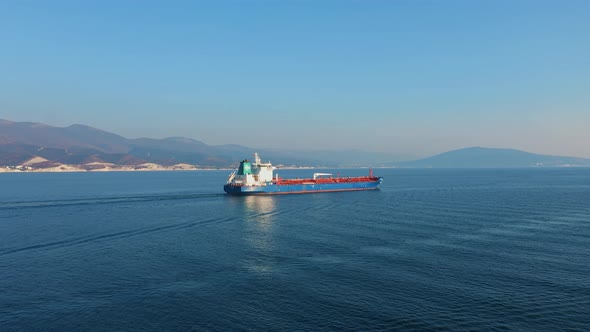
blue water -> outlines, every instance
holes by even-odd
[[[380,169],[374,173],[385,178],[381,191],[313,194],[270,197],[228,197],[222,190],[228,171],[37,174],[0,174],[0,331],[95,331],[114,330],[157,331],[173,330],[354,331],[590,331],[590,169],[458,170],[416,170]],[[282,177],[310,175],[311,170],[279,171]],[[366,170],[339,170],[346,175],[366,174]]]

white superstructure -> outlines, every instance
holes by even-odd
[[[270,162],[266,163],[262,162],[258,153],[254,153],[254,162],[252,163],[247,160],[242,161],[237,172],[233,172],[229,177],[227,183],[252,186],[255,185],[265,185],[272,182],[273,178],[273,172],[274,168]]]

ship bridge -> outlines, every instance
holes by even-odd
[[[246,159],[241,162],[237,173],[232,173],[228,179],[228,183],[231,183],[243,185],[263,185],[273,181],[273,172],[274,168],[270,162],[266,163],[263,163],[258,153],[254,153],[254,163]]]

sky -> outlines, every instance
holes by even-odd
[[[590,157],[590,1],[497,0],[285,1],[107,1],[50,1],[0,0],[0,118],[16,121],[41,122],[57,126],[86,124],[131,138],[185,136],[211,144],[238,144],[252,147],[291,150],[341,150],[356,149],[419,157],[470,146],[513,148],[539,153]]]

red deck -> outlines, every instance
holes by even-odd
[[[343,183],[373,182],[378,181],[379,177],[369,176],[364,176],[360,177],[347,177],[325,178],[320,178],[312,179],[314,178],[300,179],[284,179],[280,178],[276,181],[272,181],[277,185],[291,185],[314,184],[320,184]]]

